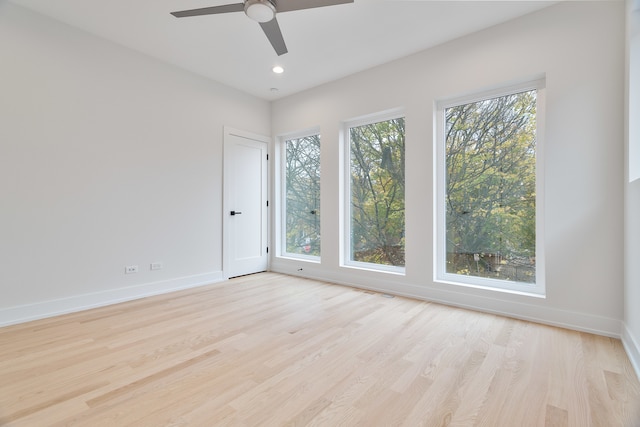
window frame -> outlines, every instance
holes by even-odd
[[[343,151],[342,149],[343,161],[343,199],[342,220],[344,225],[340,228],[343,230],[342,245],[341,267],[402,275],[406,275],[406,258],[405,261],[405,266],[395,266],[358,261],[351,260],[351,212],[352,208],[351,203],[351,146],[350,129],[352,128],[401,118],[405,120],[405,149],[406,147],[406,116],[404,108],[395,108],[388,110],[371,114],[348,120],[343,122],[342,131]],[[406,234],[406,209],[405,211],[405,236]],[[405,190],[405,205],[406,203],[406,188]],[[404,166],[406,172],[406,163]]]
[[[322,239],[320,245],[320,256],[312,255],[293,253],[287,251],[287,241],[286,236],[287,228],[286,224],[287,218],[287,149],[286,145],[288,141],[317,135],[320,141],[320,150],[322,150],[322,137],[319,126],[305,130],[286,134],[278,136],[279,147],[280,175],[279,173],[280,184],[279,193],[280,199],[279,206],[280,216],[278,238],[278,256],[282,258],[301,260],[317,263],[321,263],[322,249]],[[322,155],[320,155],[320,194],[322,194]],[[320,214],[320,222],[321,220],[320,230],[322,230],[322,214]],[[320,203],[320,212],[323,206]]]
[[[545,107],[545,76],[537,78],[461,96],[436,101],[434,107],[434,179],[434,237],[434,282],[517,294],[544,298],[546,294],[544,240],[544,173]],[[536,283],[519,282],[450,273],[446,271],[446,169],[445,109],[453,107],[515,94],[536,89],[536,244]]]

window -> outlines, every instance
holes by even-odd
[[[346,238],[347,265],[358,265],[393,271],[402,271],[405,264],[405,202],[405,119],[396,113],[383,118],[379,117],[371,121],[350,122],[346,127],[348,158],[348,216]]]
[[[285,246],[284,251],[286,255],[308,257],[319,257],[321,248],[320,227],[320,135],[314,134],[297,138],[288,139],[284,143],[284,206],[283,225]]]
[[[542,85],[537,82],[480,98],[443,103],[438,109],[438,200],[438,234],[436,269],[437,279],[459,283],[505,289],[537,294],[544,293],[540,272],[539,234],[540,225],[538,189],[542,180],[537,171],[539,167],[540,136],[539,109]]]

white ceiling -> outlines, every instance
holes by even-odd
[[[295,11],[278,14],[278,19],[289,53],[278,57],[258,24],[241,12],[178,19],[168,13],[175,11],[242,2],[240,0],[10,0],[16,3],[107,39],[267,100],[274,100],[419,51],[514,18],[548,6],[554,2],[540,1],[504,1],[358,0],[351,4]],[[276,64],[285,67],[285,73],[274,75],[270,70]]]

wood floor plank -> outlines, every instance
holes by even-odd
[[[0,328],[0,424],[14,427],[33,426],[405,426],[513,426],[640,427],[640,384],[619,340],[400,297],[388,298],[374,292],[265,272],[206,286],[8,327]]]

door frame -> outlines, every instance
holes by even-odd
[[[230,181],[227,157],[229,152],[229,145],[232,143],[229,137],[234,136],[265,143],[267,155],[269,155],[271,147],[271,138],[267,136],[257,134],[241,130],[224,125],[223,130],[224,134],[223,139],[223,192],[222,215],[222,229],[223,245],[222,252],[223,258],[222,260],[223,274],[224,279],[229,279],[230,275],[230,254],[229,215],[227,214],[231,209],[229,198],[230,189],[229,186]],[[267,246],[271,247],[270,243],[271,237],[271,226],[270,209],[265,209],[264,213],[267,226]],[[271,199],[270,194],[271,188],[270,184],[271,174],[270,162],[267,160],[267,180],[266,184],[267,200]],[[269,252],[267,255],[267,269],[269,269],[271,264],[271,256]]]

